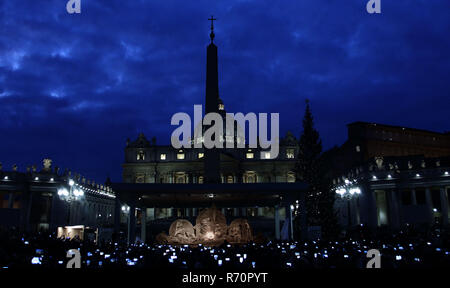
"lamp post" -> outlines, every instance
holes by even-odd
[[[130,221],[131,221],[130,213],[134,213],[134,208],[133,211],[130,211],[130,206],[129,206],[125,204],[121,208],[122,213],[124,213],[127,219],[127,244],[129,245],[131,242],[131,236],[130,238],[131,230],[131,225]]]
[[[361,193],[361,189],[357,186],[356,187],[357,182],[355,180],[354,183],[353,183],[346,179],[344,185],[336,188],[335,192],[339,195],[342,200],[346,200],[348,219],[348,226],[352,226],[352,216],[355,214],[352,214],[352,210],[353,210],[358,208],[352,208],[353,199],[358,198]]]
[[[68,203],[68,212],[67,223],[70,224],[70,214],[71,206],[72,202],[77,201],[82,197],[84,196],[84,192],[83,190],[76,187],[73,187],[76,185],[73,179],[69,179],[68,182],[69,186],[69,190],[68,191],[66,187],[59,188],[57,193],[60,198]]]

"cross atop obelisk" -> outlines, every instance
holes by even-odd
[[[214,24],[213,24],[214,22],[212,21],[218,20],[212,16],[210,17],[212,18],[207,19],[211,21],[211,32],[210,34],[211,42],[213,42],[215,36],[214,31]]]

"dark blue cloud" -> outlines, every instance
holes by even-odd
[[[159,143],[169,143],[171,114],[179,111],[192,112],[193,104],[204,103],[205,63],[209,24],[206,19],[213,13],[216,17],[216,42],[219,47],[220,94],[229,112],[280,112],[282,134],[289,130],[300,134],[305,99],[310,98],[317,126],[327,148],[346,140],[346,124],[353,121],[370,121],[440,131],[449,130],[450,84],[448,80],[450,65],[450,19],[448,15],[450,4],[448,0],[422,1],[382,1],[382,15],[368,15],[365,10],[366,0],[338,1],[315,0],[274,2],[270,1],[154,1],[82,0],[82,15],[68,15],[65,10],[66,0],[33,1],[21,0],[0,1],[0,160],[7,168],[16,162],[23,170],[26,165],[39,164],[44,157],[51,157],[56,165],[69,168],[102,182],[107,175],[119,181],[125,141],[143,131],[148,137],[157,136]]]

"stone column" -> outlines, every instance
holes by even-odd
[[[415,191],[416,193],[415,189],[412,189],[411,192],[411,199],[412,205],[417,205],[416,195]]]
[[[388,195],[389,207],[391,217],[390,222],[392,228],[395,229],[399,229],[400,224],[399,217],[399,211],[396,190],[392,189],[392,190],[387,191]]]
[[[245,207],[243,208],[241,208],[241,215],[244,217],[248,216],[247,215],[247,208]]]
[[[448,225],[449,221],[448,220],[449,217],[448,212],[448,196],[445,187],[441,187],[440,190],[440,197],[441,209],[442,219],[442,223],[444,226]]]
[[[150,221],[155,220],[155,208],[147,208],[147,216]]]
[[[136,235],[136,215],[135,217],[136,209],[136,205],[133,200],[131,200],[129,206],[130,206],[128,222],[128,237],[127,241],[128,245],[134,244],[135,243]]]
[[[238,208],[234,208],[233,211],[233,215],[234,217],[238,217],[239,215],[238,216],[239,212],[238,214]]]
[[[8,208],[11,209],[13,208],[14,202],[14,195],[15,197],[14,193],[9,193],[8,204]]]
[[[279,240],[280,238],[280,227],[279,210],[279,206],[277,205],[273,208],[275,208],[274,214],[275,226],[275,239]]]
[[[360,215],[361,223],[372,229],[376,228],[378,223],[376,201],[374,191],[370,189],[369,185],[364,185],[361,187],[360,204]]]
[[[401,227],[404,221],[403,209],[402,196],[402,192],[401,190],[397,190],[396,199],[397,197],[397,201],[398,207],[397,205],[399,216],[399,223],[400,227]]]
[[[52,198],[50,216],[50,226],[49,224],[50,233],[55,232],[56,230],[57,223],[56,222],[57,218],[56,220],[57,214],[56,216],[57,208],[58,200],[59,200],[56,192],[52,194]]]
[[[433,224],[434,214],[433,209],[433,205],[432,201],[430,188],[427,187],[425,190],[426,204],[428,209],[429,217],[429,223],[432,224]]]
[[[26,191],[22,191],[21,199],[23,199],[21,210],[20,221],[21,219],[21,226],[23,230],[28,232],[30,227],[29,222],[30,224],[30,217],[32,204],[33,196],[32,192],[28,190],[24,190]]]
[[[147,208],[145,207],[143,207],[141,211],[141,240],[144,244],[146,241],[146,226]]]
[[[257,210],[257,216],[258,216],[262,217],[264,213],[263,211],[264,211],[262,207],[258,207]]]
[[[118,241],[119,239],[120,227],[121,205],[119,199],[116,194],[114,209],[114,232],[117,239],[114,240]]]

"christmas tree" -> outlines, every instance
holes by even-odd
[[[327,175],[327,161],[322,153],[322,144],[319,133],[314,127],[314,123],[312,113],[307,99],[305,113],[303,120],[303,131],[300,137],[299,144],[299,151],[296,164],[296,181],[307,183],[309,188],[306,192],[305,197],[307,220],[308,225],[313,226],[321,226],[323,236],[330,236],[336,233],[336,216],[333,207],[335,194],[331,190],[331,182]],[[295,222],[299,222],[298,218]]]

